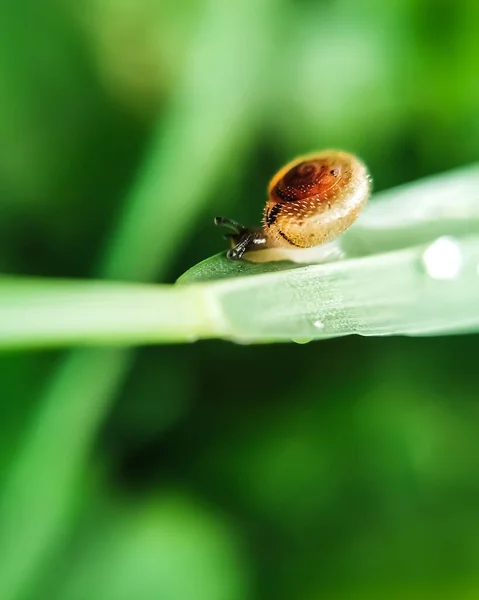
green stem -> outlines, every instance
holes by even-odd
[[[127,345],[157,342],[183,342],[206,336],[211,337],[219,326],[217,314],[203,286],[151,286],[132,284],[61,282],[3,278],[0,282],[0,348],[43,347],[65,345]]]

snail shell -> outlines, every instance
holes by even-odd
[[[271,180],[268,190],[268,198],[263,217],[263,230],[269,246],[309,248],[332,240],[345,230],[356,220],[370,193],[371,180],[364,164],[353,155],[342,151],[326,150],[297,158],[286,165]]]

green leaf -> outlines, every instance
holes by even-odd
[[[223,316],[230,329],[230,338],[254,341],[287,340],[306,341],[349,334],[376,335],[406,334],[412,335],[470,332],[479,330],[479,166],[470,167],[399,187],[376,196],[358,221],[342,236],[334,249],[342,254],[342,260],[317,264],[302,250],[288,251],[298,261],[304,253],[309,264],[301,266],[283,261],[257,264],[245,261],[227,261],[223,253],[201,262],[180,277],[179,284],[207,282],[216,299]],[[253,259],[268,252],[262,251],[248,255]]]

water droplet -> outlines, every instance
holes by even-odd
[[[428,274],[431,278],[443,280],[454,279],[459,273],[462,266],[462,255],[460,247],[454,238],[448,237],[441,237],[436,240],[427,248],[423,254],[422,259]]]
[[[319,320],[317,320],[313,322],[313,326],[318,329],[322,329],[326,326],[325,325],[322,321],[318,319]]]
[[[312,341],[313,338],[292,338],[291,341],[297,344],[306,344]]]

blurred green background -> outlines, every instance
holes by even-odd
[[[5,600],[165,600],[470,599],[479,597],[479,429],[477,335],[425,339],[352,337],[305,345],[237,346],[219,341],[127,351],[116,349],[4,353],[0,357],[1,436],[0,441],[0,599]],[[479,152],[479,5],[476,0],[393,0],[389,2],[344,0],[4,0],[0,5],[0,270],[9,274],[75,278],[103,277],[116,280],[172,282],[190,266],[225,247],[211,220],[220,213],[250,224],[259,223],[269,177],[294,155],[331,146],[358,153],[370,167],[376,191],[478,160]]]

